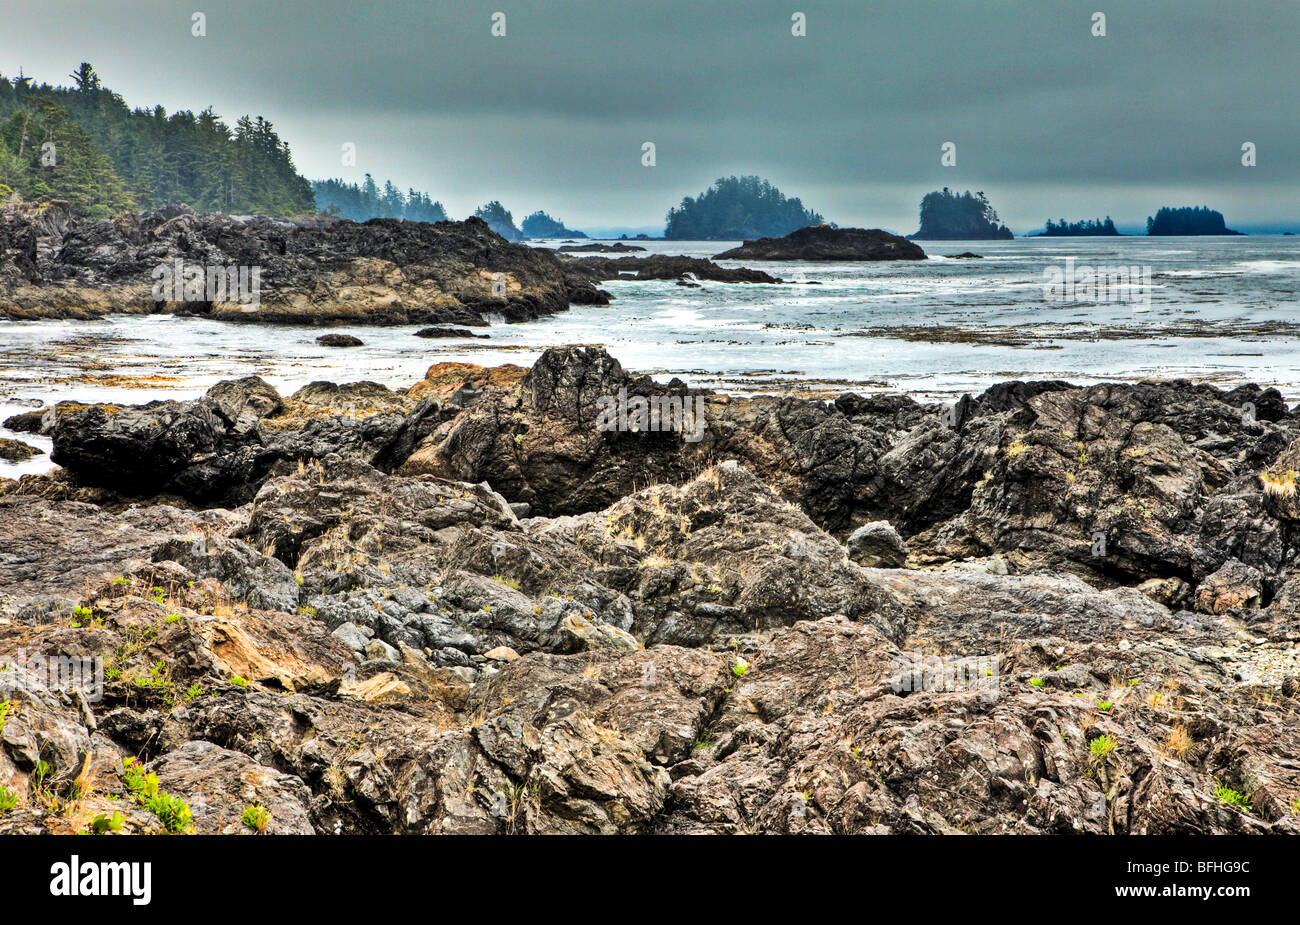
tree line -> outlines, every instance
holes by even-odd
[[[441,202],[431,200],[429,196],[412,188],[405,194],[389,179],[380,188],[370,173],[366,173],[362,183],[347,183],[340,178],[312,182],[317,210],[359,222],[374,218],[395,218],[410,221],[433,222],[444,221],[449,218]]]
[[[37,84],[25,76],[9,79],[0,74],[0,183],[24,198],[49,195],[68,200],[76,214],[93,219],[125,209],[157,207],[169,203],[184,203],[200,211],[291,215],[314,211],[312,184],[296,172],[287,143],[280,139],[272,123],[261,116],[241,116],[231,128],[209,108],[197,114],[187,110],[168,114],[163,107],[130,109],[120,95],[104,87],[90,63],[82,63],[71,75],[73,87]]]

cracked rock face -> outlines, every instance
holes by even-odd
[[[315,383],[285,398],[255,378],[220,384],[200,400],[133,407],[68,406],[42,416],[65,470],[0,487],[0,773],[17,799],[0,832],[75,832],[117,811],[125,833],[157,832],[170,825],[203,833],[1300,833],[1300,647],[1295,524],[1285,487],[1296,456],[1297,421],[1272,393],[1167,383],[1075,388],[1062,383],[1007,383],[944,410],[897,397],[820,402],[707,395],[707,433],[695,444],[672,432],[612,433],[595,428],[595,402],[620,390],[685,398],[690,389],[632,376],[599,348],[559,348],[525,371],[438,367],[405,394],[368,383]],[[191,811],[181,821],[134,797],[127,758]]]

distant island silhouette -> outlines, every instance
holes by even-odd
[[[968,190],[960,194],[946,188],[929,193],[923,197],[920,209],[920,229],[907,238],[919,240],[1013,239],[1014,235],[1000,220],[983,192],[972,193]]]
[[[679,205],[668,211],[664,238],[670,240],[750,240],[766,237],[781,237],[803,227],[822,224],[825,219],[816,212],[805,208],[799,198],[788,198],[767,180],[757,176],[733,176],[716,180],[712,186],[697,197],[684,197]]]
[[[520,229],[526,238],[588,238],[587,233],[567,228],[560,220],[554,218],[543,211],[539,210],[526,217],[520,225]]]
[[[1044,231],[1034,236],[1115,236],[1119,235],[1111,218],[1107,216],[1105,220],[1097,219],[1086,220],[1075,222],[1068,222],[1063,218],[1058,222],[1054,222],[1050,219],[1046,222]]]
[[[1162,207],[1154,217],[1149,217],[1147,221],[1147,235],[1152,236],[1225,235],[1238,235],[1242,233],[1227,228],[1222,213],[1204,206],[1174,208]]]

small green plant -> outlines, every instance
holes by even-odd
[[[169,624],[175,624],[180,623],[182,619],[180,615],[174,613],[172,614],[168,614],[165,619],[165,622]]]
[[[206,693],[197,682],[196,682],[187,690],[183,698],[188,702],[192,701],[202,696]]]
[[[92,608],[85,606],[78,606],[73,608],[71,625],[75,628],[79,628],[84,625],[91,622],[93,614]]]
[[[316,616],[317,612],[317,609],[311,606],[303,605],[299,609],[300,614],[312,616]]]
[[[1045,682],[1043,678],[1033,678],[1029,679],[1030,686],[1040,687],[1044,686]]]
[[[192,820],[191,810],[186,802],[173,795],[161,792],[145,801],[143,806],[157,817],[167,831],[176,834],[182,834],[190,831]]]
[[[743,656],[737,655],[734,663],[731,669],[732,673],[737,677],[742,677],[750,670],[750,664]]]
[[[38,760],[33,770],[31,777],[32,786],[34,790],[39,790],[43,788],[44,782],[52,772],[51,766],[43,760]]]
[[[8,813],[16,807],[18,802],[18,794],[11,788],[0,785],[0,814]]]
[[[1090,740],[1089,749],[1093,757],[1099,759],[1104,759],[1112,753],[1117,745],[1116,737],[1105,734]]]
[[[3,732],[7,714],[13,701],[7,699],[0,702],[0,732]]]
[[[1140,683],[1140,679],[1135,678],[1133,679],[1129,679],[1127,683],[1130,687],[1138,686]]]
[[[241,820],[243,824],[259,833],[265,832],[271,820],[271,813],[263,806],[258,804],[246,807],[242,813]]]
[[[166,594],[163,588],[155,586],[150,589],[149,594],[149,599],[156,603],[163,604],[166,598]]]
[[[166,831],[174,833],[188,833],[191,829],[192,815],[187,803],[179,798],[161,791],[157,775],[151,772],[145,773],[135,758],[123,758],[123,768],[121,776],[124,785],[138,803],[158,818]]]
[[[134,678],[134,684],[137,688],[159,692],[163,697],[164,701],[170,706],[174,700],[175,692],[174,682],[171,677],[169,668],[163,660],[159,660],[151,666],[148,675]]]
[[[520,583],[517,579],[509,578],[499,575],[495,575],[494,580],[501,584],[514,590],[520,590]]]
[[[249,686],[249,681],[240,676],[236,675],[230,678],[230,683],[235,686],[240,687],[245,687]]]
[[[111,832],[117,832],[121,830],[125,818],[119,813],[114,811],[110,817],[102,813],[95,816],[91,822],[91,832],[96,835],[101,835]]]
[[[1113,709],[1113,704],[1108,701],[1097,701],[1097,708],[1105,712],[1109,712]]]
[[[130,579],[125,577],[115,577],[110,583],[115,586],[119,586],[123,585],[130,584]]]
[[[121,776],[124,785],[130,793],[134,795],[138,802],[143,802],[157,794],[159,785],[157,775],[151,772],[146,774],[135,759],[129,757],[123,759],[123,769]]]
[[[1246,813],[1253,812],[1249,794],[1245,794],[1223,784],[1216,780],[1214,795],[1220,802],[1239,809]]]

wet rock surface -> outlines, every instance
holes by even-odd
[[[33,426],[50,430],[61,472],[0,484],[0,728],[0,782],[17,796],[0,832],[81,832],[100,814],[121,813],[123,832],[278,833],[1300,833],[1300,577],[1292,486],[1300,424],[1274,391],[1173,382],[1096,386],[1011,382],[943,408],[896,397],[842,396],[833,402],[720,396],[633,375],[599,348],[550,349],[529,370],[440,363],[405,393],[369,383],[315,383],[284,397],[256,377],[219,384],[197,401],[43,409]],[[598,428],[602,398],[659,398],[637,429]],[[190,809],[180,821],[127,786],[134,766]],[[668,427],[699,398],[703,428]]]

